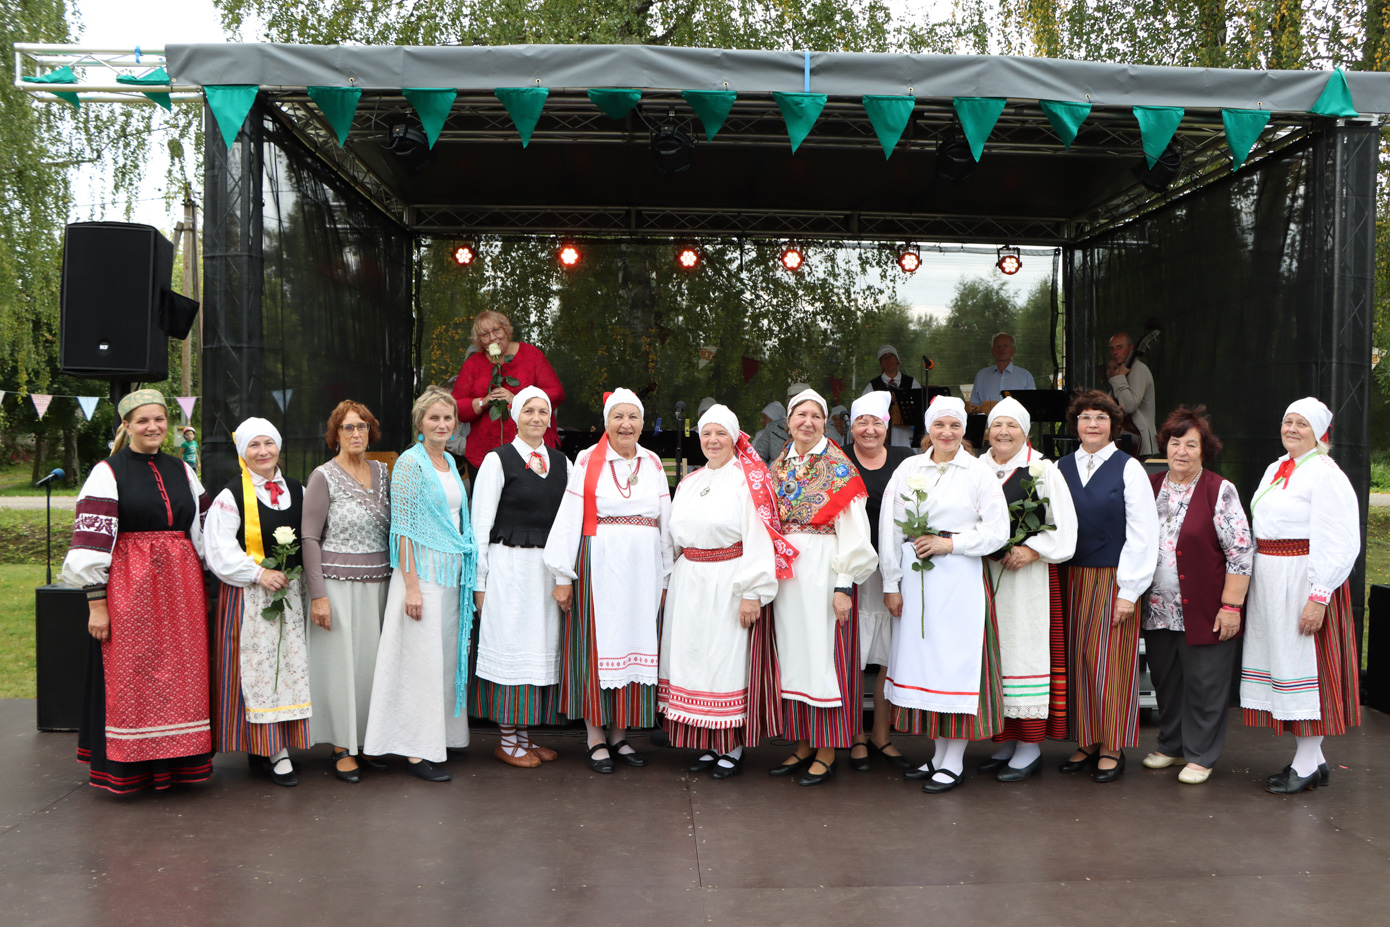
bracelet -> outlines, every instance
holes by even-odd
[[[838,593],[842,593],[848,596],[852,596],[853,591],[851,587],[835,587],[834,592]]]
[[[1220,611],[1230,611],[1240,613],[1241,607],[1226,603],[1222,603]]]

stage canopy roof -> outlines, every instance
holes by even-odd
[[[203,93],[229,146],[258,95],[376,205],[414,233],[433,237],[478,233],[652,237],[738,236],[886,240],[940,240],[1052,245],[1078,240],[1280,149],[1329,122],[1390,114],[1390,73],[1255,71],[1118,65],[1021,57],[718,50],[645,46],[365,47],[223,44],[170,46],[166,54],[16,45],[16,83],[43,96],[62,92],[69,103]],[[666,126],[693,138],[689,169],[672,175],[655,168],[651,143]],[[1135,166],[1150,166],[1174,140],[1182,151],[1182,165],[1166,193],[1154,193],[1137,180]],[[938,175],[938,150],[954,135],[956,156],[974,170],[964,181]],[[389,148],[392,128],[403,125],[420,135]]]

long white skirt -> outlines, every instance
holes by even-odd
[[[406,588],[400,568],[395,569],[390,582],[373,683],[364,749],[370,755],[393,754],[418,757],[437,763],[447,759],[447,749],[467,747],[469,739],[467,710],[454,717],[460,600],[460,589],[421,580],[422,616],[418,622],[404,615]]]
[[[560,681],[561,615],[553,596],[554,578],[543,562],[544,549],[517,548],[495,543],[490,545],[488,583],[479,628],[476,673],[478,677],[502,685],[554,685]]]
[[[917,558],[910,542],[901,546],[903,611],[894,622],[892,650],[884,697],[895,706],[952,714],[977,714],[980,695],[980,670],[987,602],[979,557],[956,554],[936,555],[934,568],[921,574],[910,568]]]
[[[1038,559],[1017,570],[1005,570],[1000,561],[986,560],[992,582],[996,583],[995,604],[998,625],[1004,713],[1005,718],[1038,719],[1048,717],[1051,680],[1051,602],[1049,565]]]
[[[831,566],[837,543],[836,536],[798,533],[791,539],[800,552],[794,567],[794,578],[780,582],[773,607],[783,698],[822,708],[842,708],[839,679],[836,673],[835,654],[836,621],[833,609],[835,573]]]
[[[661,640],[659,706],[668,718],[699,727],[718,729],[742,726],[747,718],[750,632],[741,626],[739,615],[741,601],[732,590],[742,564],[742,557],[726,561],[696,562],[682,558],[676,561],[670,582]]]
[[[860,670],[870,664],[887,666],[890,658],[893,620],[884,602],[884,594],[881,574],[877,569],[866,581],[858,586],[858,610],[860,629]]]
[[[331,611],[331,631],[311,623],[309,635],[310,686],[313,703],[311,734],[314,743],[328,743],[358,753],[365,738],[383,614],[387,599],[388,583],[325,579],[325,588]]]

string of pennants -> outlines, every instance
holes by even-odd
[[[42,420],[49,409],[54,399],[71,399],[75,400],[86,421],[91,421],[99,401],[109,401],[105,397],[56,394],[26,393],[10,390],[0,390],[0,404],[8,396],[12,395],[21,400],[26,394],[32,403],[38,418]],[[187,421],[191,421],[195,405],[199,397],[195,396],[180,396],[175,398]]]

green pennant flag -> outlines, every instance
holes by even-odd
[[[640,99],[641,91],[637,89],[591,89],[586,92],[590,100],[606,115],[613,119],[622,119],[630,112]]]
[[[415,110],[425,132],[429,147],[432,148],[440,134],[457,96],[457,90],[442,88],[404,88],[402,93]]]
[[[1092,107],[1090,103],[1084,103],[1042,100],[1040,104],[1049,122],[1063,141],[1065,150],[1069,150],[1081,126],[1089,115]]]
[[[1355,117],[1359,115],[1354,108],[1351,94],[1344,72],[1339,67],[1332,72],[1322,92],[1309,112],[1313,114],[1336,117]]]
[[[862,103],[884,151],[886,160],[891,157],[892,150],[900,139],[910,120],[915,103],[915,97],[910,95],[884,95],[872,94],[862,96]]]
[[[1007,103],[1007,98],[965,97],[954,97],[953,105],[975,161],[979,161],[986,141]]]
[[[357,87],[348,87],[309,86],[307,90],[308,96],[318,107],[328,121],[338,138],[340,147],[344,146],[362,91]]]
[[[37,76],[24,75],[23,82],[43,84],[70,84],[78,82],[71,67],[66,65],[43,75]],[[80,100],[77,93],[49,90],[54,95],[76,107],[80,107]]]
[[[1228,146],[1231,150],[1233,161],[1233,170],[1238,170],[1244,163],[1255,142],[1271,118],[1271,112],[1263,110],[1235,109],[1222,109],[1222,115]]]
[[[138,86],[145,85],[166,85],[170,83],[167,71],[163,68],[158,68],[143,76],[137,77],[126,74],[119,74],[116,79],[118,83]],[[144,96],[167,110],[172,111],[170,96],[168,92],[144,92]]]
[[[809,133],[828,100],[827,94],[796,92],[773,92],[774,99],[784,118],[794,154]]]
[[[528,145],[543,109],[548,93],[548,88],[536,86],[537,87],[518,87],[496,88],[493,93],[502,102],[518,131],[524,148]]]
[[[684,90],[682,96],[692,108],[702,123],[708,142],[712,142],[715,136],[722,127],[727,118],[736,99],[736,91],[714,90]]]
[[[1149,167],[1152,168],[1171,141],[1184,115],[1183,107],[1159,106],[1134,106],[1133,110],[1140,127],[1142,146]]]
[[[258,85],[205,85],[203,89],[205,98],[229,151],[232,147],[241,128],[254,104],[258,90]]]

